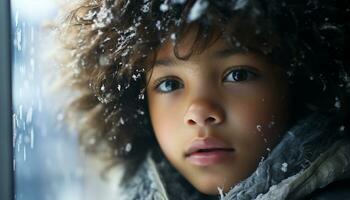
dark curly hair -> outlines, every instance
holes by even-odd
[[[179,59],[188,59],[191,55],[200,53],[222,37],[232,47],[265,55],[274,63],[284,67],[292,89],[294,118],[297,119],[311,112],[318,111],[330,112],[340,118],[339,122],[348,128],[348,104],[350,89],[349,56],[345,58],[349,48],[350,6],[347,0],[309,0],[231,0],[227,1],[207,0],[83,0],[71,10],[59,29],[61,43],[65,51],[63,73],[68,84],[80,93],[67,109],[67,120],[78,127],[80,142],[88,153],[102,155],[111,161],[132,163],[141,161],[150,150],[158,150],[149,117],[145,92],[146,84],[146,74],[152,70],[158,51],[166,41],[173,41],[174,53]],[[178,49],[183,38],[190,31],[196,31],[196,36],[188,55],[180,55]]]

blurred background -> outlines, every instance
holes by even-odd
[[[80,150],[75,133],[68,130],[63,121],[63,115],[59,105],[62,100],[54,97],[51,89],[54,72],[59,68],[50,58],[49,52],[54,48],[54,39],[50,33],[49,23],[57,16],[59,6],[69,2],[65,0],[11,0],[11,11],[12,49],[13,111],[14,148],[15,190],[17,200],[85,200],[102,198],[107,200],[116,198],[117,184],[112,180],[102,180],[100,176],[100,170],[97,163],[90,162]],[[49,69],[51,73],[47,73]]]

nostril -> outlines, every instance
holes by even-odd
[[[205,120],[205,124],[211,124],[215,122],[217,120],[213,117],[209,117]]]
[[[190,125],[195,125],[196,123],[194,120],[190,119],[188,121],[189,126]]]

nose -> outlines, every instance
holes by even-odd
[[[223,108],[219,105],[209,101],[210,100],[198,100],[191,103],[186,112],[184,118],[184,122],[186,125],[203,127],[208,126],[216,125],[222,123],[224,120],[225,116]]]

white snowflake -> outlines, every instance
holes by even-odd
[[[201,17],[202,16],[204,12],[207,8],[209,4],[210,3],[206,0],[197,0],[191,9],[187,19],[188,19],[189,22],[194,21]]]
[[[169,6],[166,4],[164,3],[160,5],[160,11],[165,12],[169,10]]]
[[[259,132],[263,131],[262,130],[262,126],[261,125],[257,125],[256,127]]]
[[[287,170],[288,164],[284,162],[285,163],[282,163],[281,169],[283,172],[287,172]]]
[[[102,7],[100,11],[97,13],[96,17],[97,18],[93,20],[94,24],[94,28],[101,28],[105,27],[109,24],[110,24],[113,18],[113,15],[110,8],[106,8],[105,6],[103,7]]]

